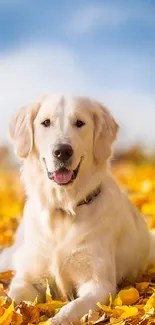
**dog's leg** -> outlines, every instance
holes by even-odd
[[[43,299],[40,292],[33,286],[32,282],[24,278],[24,276],[19,276],[18,273],[17,274],[12,281],[8,295],[14,300],[15,300],[16,305],[20,303],[22,301],[29,301],[33,302],[34,301],[37,296],[39,300],[40,301],[44,300]]]
[[[16,267],[16,274],[11,283],[10,289],[8,295],[13,299],[14,299],[16,304],[23,300],[29,301],[33,301],[38,295],[38,301],[43,301],[45,297],[45,293],[46,283],[45,279],[48,278],[48,269],[44,258],[36,250],[36,252],[28,250],[24,245],[16,253],[14,258]]]
[[[81,287],[79,291],[80,297],[64,306],[57,315],[53,318],[49,319],[53,325],[68,325],[72,322],[76,322],[91,309],[97,309],[97,305],[96,307],[97,302],[100,302],[104,304],[108,304],[109,296],[110,292],[113,296],[116,294],[116,287],[115,283],[105,282],[100,285],[93,282],[93,280],[87,283],[86,283],[82,286]]]

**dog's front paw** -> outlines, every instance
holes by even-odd
[[[54,317],[49,319],[48,321],[52,323],[50,324],[57,325],[70,325],[73,323],[71,322],[70,322],[68,318],[64,316],[65,317],[58,317],[58,315],[57,315]]]
[[[75,325],[79,325],[80,323],[81,311],[81,307],[79,311],[78,305],[77,303],[78,299],[70,302],[61,308],[61,309],[54,317],[49,319],[49,323],[50,322],[54,325],[71,325],[71,324]]]
[[[13,284],[12,284],[9,291],[8,296],[14,300],[16,305],[17,305],[22,301],[29,301],[33,302],[36,297],[37,297],[38,293],[38,292],[32,285],[28,284],[19,285],[15,283]]]
[[[69,303],[69,304],[63,307],[62,308],[54,317],[49,319],[48,321],[52,323],[50,324],[57,325],[72,325],[70,324],[77,325],[81,325],[80,320],[77,316],[76,313],[77,312],[73,310],[73,313],[70,312],[69,308],[72,303]]]
[[[56,317],[48,319],[48,323],[49,322],[53,325],[70,325],[70,323],[68,322],[60,322],[60,320],[56,319],[54,318]]]

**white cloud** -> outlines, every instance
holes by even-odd
[[[81,33],[85,33],[90,32],[98,26],[103,25],[107,26],[111,25],[113,26],[121,24],[125,19],[125,15],[122,15],[122,10],[116,9],[114,7],[114,9],[109,6],[105,6],[93,5],[95,6],[84,7],[80,8],[76,13],[75,15],[69,23],[68,27],[72,33],[74,32]]]
[[[64,48],[58,47],[46,47],[31,47],[27,49],[9,54],[4,56],[0,56],[0,121],[2,121],[2,125],[0,129],[0,139],[5,139],[6,137],[8,121],[12,113],[18,110],[20,106],[46,93],[61,92],[77,92],[81,93],[84,85],[86,84],[84,75],[77,66],[72,54]]]
[[[98,92],[98,98],[103,101],[109,107],[110,107],[112,112],[116,118],[120,126],[120,134],[118,140],[118,145],[124,146],[133,144],[138,143],[143,145],[147,147],[155,146],[155,95],[151,95],[142,93],[138,93],[133,91],[125,91],[115,90],[103,91],[101,96],[101,89]]]
[[[155,117],[155,96],[147,94],[139,93],[132,91],[123,91],[119,89],[101,89],[101,85],[97,85],[93,80],[93,71],[88,75],[86,71],[82,71],[74,57],[73,53],[63,47],[57,46],[49,47],[44,45],[43,47],[32,46],[26,49],[3,56],[0,56],[0,86],[0,119],[1,123],[0,134],[0,141],[6,140],[8,124],[11,115],[23,105],[46,93],[63,92],[78,94],[85,94],[101,100],[109,107],[116,117],[120,124],[122,129],[119,143],[132,143],[136,140],[142,139],[151,143],[155,142],[155,133],[154,129]]]
[[[125,2],[121,3],[110,1],[103,4],[99,4],[97,3],[93,5],[79,7],[68,24],[67,29],[72,33],[90,33],[101,26],[106,28],[109,27],[115,28],[120,26],[126,22],[131,21],[141,21],[145,24],[155,24],[154,17],[155,13],[155,9],[152,4],[137,2]]]

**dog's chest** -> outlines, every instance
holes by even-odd
[[[80,234],[79,230],[74,222],[73,217],[61,211],[60,212],[56,211],[55,218],[51,222],[51,230],[53,238],[53,247],[51,257],[50,272],[54,277],[56,283],[63,295],[70,299],[75,298],[75,287],[81,284],[81,280],[85,282],[90,277],[92,268],[91,266],[90,259],[85,243],[83,234]]]
[[[50,235],[54,244],[55,248],[61,244],[67,239],[72,230],[73,222],[73,217],[64,211],[60,209],[56,209],[53,214],[49,221]]]

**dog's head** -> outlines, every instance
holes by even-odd
[[[84,97],[50,96],[46,96],[43,100],[28,108],[22,108],[18,114],[12,120],[10,126],[10,134],[15,143],[16,151],[19,156],[24,159],[31,155],[36,155],[47,177],[58,186],[72,186],[81,174],[89,173],[91,178],[91,166],[100,166],[111,156],[111,148],[117,134],[118,126],[108,110],[101,104],[88,98]]]

